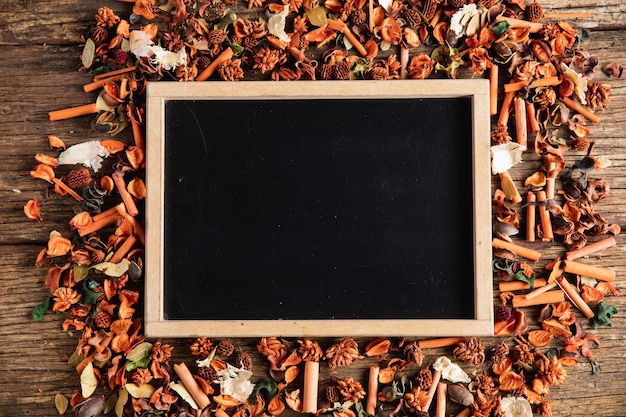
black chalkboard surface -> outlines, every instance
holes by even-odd
[[[253,99],[224,97],[165,100],[163,104],[162,195],[162,321],[238,321],[248,323],[271,321],[319,321],[320,325],[348,320],[476,320],[477,302],[475,295],[477,266],[475,238],[474,153],[474,98],[470,96],[450,97],[314,97],[300,98],[259,96]]]

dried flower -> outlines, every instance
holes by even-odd
[[[418,365],[416,366],[421,366],[424,358],[424,354],[417,341],[413,341],[413,342],[406,344],[403,349],[403,353],[406,361],[411,364]]]
[[[344,338],[339,342],[331,346],[325,351],[324,358],[328,360],[329,367],[334,368],[348,366],[361,357],[358,350],[358,343],[352,338]]]
[[[527,399],[522,397],[509,397],[511,396],[502,398],[501,403],[501,407],[504,412],[506,417],[532,417],[533,415],[532,409]]]
[[[433,376],[432,371],[428,368],[423,368],[417,375],[415,381],[417,386],[423,390],[425,391],[429,389],[432,384],[433,380]]]
[[[204,358],[208,357],[213,350],[214,346],[210,339],[206,337],[199,337],[191,344],[190,349],[192,355],[197,356]]]
[[[412,57],[409,64],[407,69],[409,77],[413,79],[426,79],[433,71],[435,62],[426,54],[419,54],[419,55]]]
[[[462,360],[471,363],[475,366],[477,366],[483,363],[485,359],[484,344],[483,346],[482,342],[475,337],[471,337],[468,341],[459,343],[453,352],[454,358]]]
[[[152,376],[150,372],[147,368],[138,368],[132,375],[132,379],[135,384],[139,387],[150,382],[152,380]]]
[[[340,393],[344,401],[349,401],[354,403],[358,402],[365,397],[365,391],[360,383],[356,381],[351,376],[342,380],[337,380],[337,385]]]
[[[428,398],[428,392],[423,390],[419,387],[415,387],[409,392],[405,393],[403,397],[406,402],[408,406],[416,410],[421,410],[427,404]]]
[[[66,287],[60,287],[55,290],[53,294],[54,298],[53,311],[64,312],[68,310],[73,304],[77,303],[82,299],[82,295],[78,293],[75,289]]]
[[[319,362],[323,356],[323,352],[321,348],[318,343],[307,338],[297,341],[300,345],[298,351],[303,361],[314,361]]]
[[[277,357],[281,356],[283,352],[285,347],[283,343],[275,337],[262,337],[257,346],[257,350],[265,356],[273,356]]]

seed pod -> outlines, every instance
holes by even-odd
[[[465,406],[471,405],[474,401],[474,397],[472,393],[468,389],[461,385],[457,384],[453,384],[448,386],[448,393],[451,400],[456,403]]]

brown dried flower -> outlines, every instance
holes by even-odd
[[[507,126],[499,124],[491,133],[491,144],[495,146],[510,142],[512,139],[508,133]]]
[[[362,386],[359,382],[354,380],[352,376],[342,380],[337,380],[337,385],[340,393],[344,401],[350,401],[356,403],[365,397],[365,391]]]
[[[79,302],[82,296],[75,290],[71,288],[65,287],[60,287],[55,290],[53,294],[54,298],[53,311],[62,312],[66,311],[74,304]]]
[[[249,354],[243,351],[240,351],[236,356],[235,361],[235,365],[236,367],[244,369],[250,371],[252,370],[252,360]]]
[[[166,362],[170,358],[172,354],[173,346],[169,344],[163,343],[160,341],[156,341],[153,345],[150,357],[150,360],[161,363]]]
[[[432,72],[434,68],[434,61],[426,54],[420,54],[411,58],[407,71],[408,71],[408,76],[413,79],[426,79]]]
[[[102,7],[97,10],[95,17],[97,24],[102,26],[111,27],[119,23],[120,19],[113,10],[107,7]]]
[[[329,368],[334,368],[348,366],[361,357],[358,350],[358,343],[352,338],[344,338],[339,342],[331,346],[325,351],[324,358],[328,360]]]
[[[320,361],[323,355],[323,351],[318,343],[307,338],[297,341],[300,345],[298,351],[303,361]]]
[[[588,105],[593,111],[599,110],[604,111],[607,105],[613,99],[610,97],[611,91],[611,87],[607,84],[603,84],[596,82],[587,82],[587,90],[585,94]]]
[[[152,375],[149,370],[150,369],[144,368],[138,368],[132,375],[132,379],[134,383],[138,386],[141,386],[148,383],[152,380]]]
[[[209,338],[205,337],[199,337],[191,344],[190,348],[192,355],[196,356],[200,356],[204,358],[208,357],[212,351],[214,346],[212,342]]]
[[[557,356],[553,356],[552,359],[548,359],[545,355],[541,355],[535,362],[534,364],[537,370],[536,377],[542,379],[546,383],[552,386],[560,385],[565,381],[567,374],[566,370],[564,369]]]
[[[403,397],[407,405],[413,409],[420,410],[427,404],[428,400],[428,391],[423,390],[419,387],[415,387],[409,392],[405,393]]]
[[[280,356],[284,350],[285,347],[283,343],[275,337],[262,337],[257,346],[257,350],[265,356]]]
[[[235,81],[240,80],[244,78],[244,72],[241,66],[241,59],[233,59],[227,61],[219,67],[218,72],[221,79],[225,81]]]
[[[471,337],[468,341],[464,342],[460,342],[453,352],[454,357],[463,361],[471,363],[477,366],[483,363],[485,359],[485,349],[483,344],[475,337]]]
[[[411,364],[414,364],[421,367],[424,358],[424,354],[417,341],[413,341],[413,342],[406,344],[403,349],[403,353],[406,361]]]
[[[268,47],[260,47],[253,56],[253,62],[254,60],[253,68],[259,70],[263,74],[274,69],[275,66],[279,63],[280,55],[280,51],[272,49]]]
[[[417,375],[415,379],[416,384],[420,389],[425,391],[429,389],[432,384],[433,380],[433,376],[432,371],[428,368],[423,368]]]
[[[498,364],[503,363],[508,356],[510,351],[507,345],[502,340],[502,342],[490,349],[491,358],[492,362]]]

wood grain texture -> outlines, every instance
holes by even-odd
[[[49,312],[42,322],[33,323],[30,316],[33,307],[42,302],[49,293],[44,284],[46,270],[34,268],[35,258],[53,228],[69,235],[68,221],[77,205],[69,199],[45,199],[45,182],[31,178],[29,172],[35,164],[34,153],[47,152],[47,136],[51,134],[62,137],[68,145],[101,137],[90,131],[89,116],[51,123],[46,114],[52,110],[94,102],[97,93],[83,93],[82,86],[91,80],[88,74],[80,72],[81,33],[89,26],[98,7],[107,6],[117,11],[129,11],[130,5],[110,0],[98,1],[59,0],[55,1],[9,0],[0,10],[0,144],[0,344],[0,415],[56,416],[53,399],[57,392],[69,397],[79,385],[78,375],[66,362],[75,347],[79,335],[62,332],[60,318]],[[602,368],[602,375],[594,377],[587,362],[567,368],[568,376],[565,384],[552,389],[553,412],[557,416],[596,416],[613,417],[626,415],[626,374],[622,369],[626,364],[626,341],[624,337],[626,301],[622,297],[609,300],[619,309],[614,326],[591,331],[603,343],[604,349],[593,349]],[[626,181],[623,174],[626,169],[626,78],[611,80],[598,70],[595,80],[611,85],[613,101],[605,111],[599,113],[601,123],[591,126],[592,137],[596,142],[595,155],[608,157],[613,165],[593,174],[607,179],[611,187],[609,198],[596,204],[596,209],[610,222],[626,226]],[[599,56],[599,68],[610,62],[626,63],[626,30],[624,19],[626,3],[616,0],[591,3],[583,0],[557,1],[542,2],[547,12],[591,12],[591,18],[571,20],[572,24],[590,28],[593,36],[581,46]],[[619,235],[617,246],[587,261],[617,270],[617,286],[625,290],[626,262],[626,241]],[[375,363],[375,359],[364,359],[346,369],[330,370],[323,364],[320,375],[320,387],[327,385],[330,378],[352,376],[365,384],[369,366]],[[268,365],[255,351],[256,339],[234,339],[230,341],[253,355],[255,378],[262,378]],[[525,178],[537,169],[537,159],[532,153],[524,154],[524,162],[512,171],[513,180],[521,187]],[[37,223],[26,220],[22,211],[24,203],[32,197],[40,200],[44,222]],[[174,361],[194,361],[189,352],[190,339],[163,340],[174,345]],[[542,259],[551,259],[564,253],[563,245],[538,242],[532,246],[543,253]],[[444,354],[450,355],[452,350],[443,348],[427,352],[429,360]],[[533,327],[539,308],[527,308],[527,313]],[[583,155],[569,152],[566,158],[569,165]],[[482,340],[488,347],[499,343],[499,339],[487,338]],[[320,343],[324,348],[330,346],[334,339],[321,339]],[[118,139],[131,141],[130,131],[125,131]],[[407,372],[411,377],[418,370],[409,368]],[[476,370],[471,366],[464,366],[469,373]],[[543,262],[533,265],[541,270]],[[359,340],[361,347],[368,340]]]

